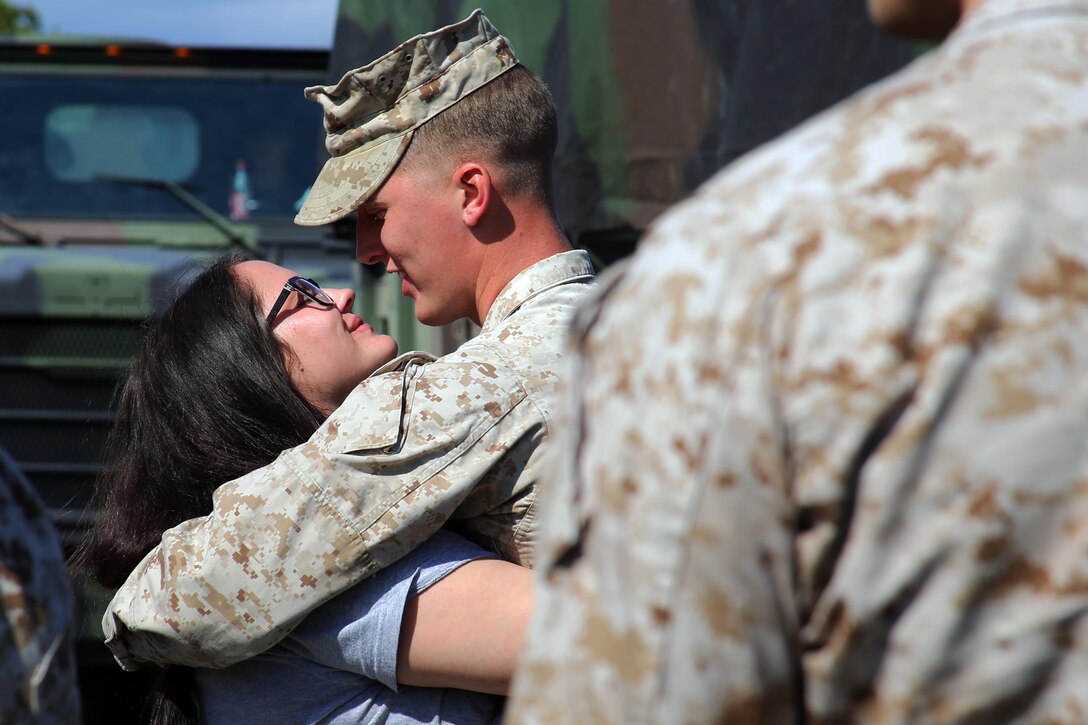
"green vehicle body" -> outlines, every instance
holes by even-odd
[[[559,216],[573,242],[595,254],[599,264],[606,265],[630,253],[639,235],[659,213],[683,198],[725,164],[910,61],[917,49],[883,36],[870,25],[862,3],[855,0],[674,0],[340,0],[330,72],[332,78],[363,64],[415,34],[460,20],[479,6],[510,41],[522,62],[544,78],[556,101],[560,124],[554,188]]]
[[[327,229],[304,229],[293,225],[294,204],[308,188],[322,157],[319,113],[302,97],[302,88],[325,80],[329,53],[322,51],[199,49],[128,43],[0,41],[0,357],[0,444],[42,495],[69,553],[84,537],[96,514],[87,508],[112,415],[110,408],[115,385],[140,340],[146,319],[164,308],[191,273],[216,256],[238,249],[292,267],[329,285],[357,285],[359,267],[351,263],[351,242],[332,237]],[[112,661],[101,641],[100,620],[107,594],[86,578],[75,582],[79,636],[77,643],[85,721],[134,722],[141,705],[131,684],[149,676],[126,676]]]
[[[428,329],[415,321],[411,302],[400,295],[399,279],[352,263],[352,220],[322,229],[299,228],[290,222],[296,205],[324,159],[319,110],[301,97],[303,86],[333,82],[413,35],[457,21],[480,6],[511,41],[521,60],[545,79],[555,98],[561,124],[553,187],[560,218],[573,244],[588,250],[602,269],[629,254],[652,220],[729,162],[910,61],[919,49],[884,38],[868,24],[862,3],[851,0],[676,0],[340,0],[332,51],[251,51],[87,42],[39,48],[40,42],[0,42],[0,314],[0,442],[43,495],[69,549],[79,543],[95,513],[86,509],[109,423],[111,396],[150,315],[163,308],[193,271],[218,254],[243,248],[329,284],[357,288],[357,312],[408,348],[447,353],[475,331],[468,323]],[[87,722],[135,722],[140,703],[130,693],[130,685],[151,675],[122,675],[101,646],[98,622],[107,594],[84,580],[78,583],[81,630],[79,650]],[[242,219],[230,220],[239,160],[245,162],[248,186]]]

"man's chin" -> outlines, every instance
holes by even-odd
[[[415,317],[422,324],[432,327],[439,327],[470,318],[471,314],[466,310],[453,309],[451,305],[438,305],[437,308],[427,305],[425,300],[421,305],[421,300],[417,298],[415,306]]]
[[[416,319],[421,323],[427,326],[434,327],[440,327],[454,322],[460,318],[443,315],[420,313],[417,307]]]

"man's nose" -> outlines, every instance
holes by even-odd
[[[381,243],[380,235],[374,225],[370,224],[361,217],[357,222],[356,231],[356,258],[360,263],[370,265],[385,262],[387,258],[385,250]]]

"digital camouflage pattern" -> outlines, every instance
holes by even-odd
[[[380,55],[404,38],[460,20],[479,6],[505,35],[522,63],[542,76],[555,98],[560,127],[555,173],[555,195],[559,217],[574,243],[591,249],[607,261],[630,248],[636,235],[655,217],[733,159],[864,86],[903,66],[911,57],[914,48],[881,35],[867,21],[863,4],[854,0],[824,0],[818,3],[777,0],[558,0],[341,0],[331,61],[332,80]]]
[[[1083,0],[988,0],[933,54],[719,175],[656,223],[629,265],[610,274],[575,318],[569,374],[572,385],[556,425],[558,465],[542,499],[536,614],[506,717],[510,723],[1083,723],[1088,721],[1088,178],[1088,3]]]
[[[80,709],[72,635],[72,601],[64,559],[59,540],[41,500],[4,450],[0,447],[0,722],[13,725],[20,723],[79,723]]]
[[[217,489],[213,514],[172,528],[116,594],[102,622],[111,650],[124,668],[133,669],[139,661],[222,667],[261,652],[283,638],[309,611],[413,549],[446,523],[514,562],[531,565],[534,540],[536,485],[542,468],[540,443],[552,434],[552,401],[561,351],[575,303],[589,290],[593,270],[584,251],[572,251],[546,258],[514,277],[491,306],[479,336],[434,363],[410,354],[364,381],[306,444],[284,453],[273,464]]]
[[[479,10],[460,22],[410,39],[366,66],[349,71],[335,86],[316,86],[305,89],[305,97],[322,105],[327,148],[331,156],[317,177],[295,221],[302,225],[313,226],[331,223],[355,211],[384,183],[409,145],[415,129],[517,64],[509,43]]]

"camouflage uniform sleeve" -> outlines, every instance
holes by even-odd
[[[791,651],[798,624],[789,574],[792,542],[788,525],[790,506],[780,486],[780,430],[768,397],[767,368],[757,359],[729,376],[727,357],[715,364],[714,313],[722,301],[690,278],[668,276],[664,284],[647,284],[646,267],[632,265],[602,280],[600,294],[576,317],[569,354],[571,387],[556,427],[556,467],[542,498],[537,559],[538,593],[529,637],[507,715],[512,723],[589,722],[696,722],[695,713],[713,712],[719,722],[772,722],[795,706]],[[661,710],[660,694],[663,678],[684,684],[685,703]],[[733,350],[755,350],[739,335],[730,340]],[[737,393],[724,400],[713,392],[720,384]],[[718,704],[734,699],[735,709],[721,710]],[[616,334],[637,329],[638,335]]]
[[[283,453],[273,464],[218,489],[212,514],[169,530],[115,596],[103,620],[108,645],[123,668],[134,669],[140,660],[211,668],[226,666],[266,650],[288,633],[310,610],[413,549],[438,529],[513,444],[538,423],[521,389],[507,371],[477,362],[409,364],[404,371],[384,373],[364,381],[307,444]]]
[[[16,469],[4,449],[0,448],[0,684],[0,723],[40,722],[77,724],[80,720],[80,705],[71,632],[72,602],[61,546],[46,510],[29,483]]]

